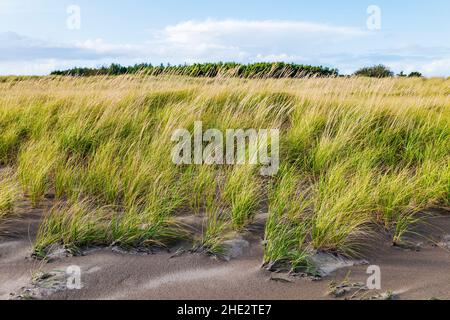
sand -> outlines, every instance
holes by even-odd
[[[23,298],[24,288],[32,288],[31,279],[40,272],[49,272],[53,270],[66,270],[67,266],[75,265],[81,268],[81,289],[68,289],[64,287],[53,290],[40,290],[36,298],[51,299],[250,299],[334,299],[328,293],[330,281],[340,283],[346,276],[353,282],[366,283],[368,265],[360,265],[342,268],[325,277],[319,281],[269,272],[261,268],[263,251],[261,241],[261,229],[256,226],[255,231],[243,238],[248,242],[248,246],[243,246],[240,255],[228,261],[219,260],[203,254],[186,253],[174,256],[175,249],[171,252],[161,251],[150,254],[134,254],[121,252],[110,248],[97,248],[86,252],[83,256],[65,257],[46,263],[30,258],[32,241],[37,228],[39,217],[43,210],[36,209],[15,222],[10,223],[8,227],[9,233],[0,237],[0,299]],[[381,272],[381,290],[365,291],[364,298],[373,297],[380,293],[392,291],[396,299],[450,299],[450,252],[446,249],[435,245],[450,234],[450,215],[439,215],[419,231],[427,233],[427,238],[417,237],[410,240],[420,244],[420,251],[395,247],[384,237],[377,240],[376,249],[366,253],[368,262],[372,265],[379,265]]]

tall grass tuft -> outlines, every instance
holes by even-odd
[[[14,205],[18,198],[20,190],[18,185],[17,178],[12,170],[8,169],[1,169],[0,172],[0,224],[2,220],[13,214]]]

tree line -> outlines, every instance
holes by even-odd
[[[99,68],[74,68],[66,70],[55,70],[50,75],[81,76],[110,75],[136,74],[157,75],[177,75],[199,77],[209,77],[228,76],[246,78],[295,78],[315,76],[326,77],[339,76],[338,70],[326,67],[289,63],[261,63],[243,64],[230,62],[224,63],[199,63],[188,65],[169,65],[171,64],[154,66],[146,63],[129,66],[123,66],[119,64],[112,64],[109,66],[103,66]]]
[[[335,77],[340,76],[338,69],[320,66],[315,66],[299,64],[278,62],[273,63],[265,62],[245,64],[231,62],[201,63],[178,65],[163,64],[156,66],[146,63],[137,64],[130,66],[123,66],[119,64],[113,64],[96,68],[80,68],[78,67],[65,70],[55,70],[50,75],[73,76],[123,75],[126,74],[140,74],[156,76],[161,75],[174,75],[198,77],[208,77],[210,78],[222,76],[227,77],[254,78],[292,78],[315,77]],[[353,75],[378,78],[395,77],[394,72],[382,64],[363,68],[356,71]],[[418,72],[412,72],[406,75],[403,71],[396,75],[399,77],[422,77],[422,74]]]

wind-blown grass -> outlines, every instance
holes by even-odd
[[[254,166],[238,166],[228,174],[228,178],[223,188],[223,196],[231,211],[231,221],[235,229],[238,230],[245,226],[252,218],[259,206],[261,194],[261,184],[255,172]]]
[[[83,78],[55,77],[5,79],[0,84],[0,166],[11,166],[25,194],[36,205],[48,194],[53,194],[60,203],[43,218],[35,247],[41,253],[54,243],[75,247],[93,244],[135,246],[165,244],[175,239],[189,237],[176,222],[178,215],[193,214],[205,217],[205,223],[199,246],[211,252],[221,252],[221,243],[229,233],[244,231],[257,212],[268,206],[269,214],[265,234],[265,262],[281,262],[300,267],[307,262],[307,255],[317,249],[356,256],[381,227],[390,232],[394,243],[401,242],[421,212],[429,208],[448,208],[450,203],[450,82],[444,79],[376,79],[354,78],[264,79],[205,79],[171,76],[148,77],[127,75]],[[171,162],[171,136],[175,129],[184,128],[193,131],[194,121],[203,121],[203,129],[264,128],[280,128],[280,170],[275,177],[262,178],[256,166],[177,166]],[[1,181],[0,205],[10,210],[14,197],[8,181]]]
[[[18,199],[19,193],[19,186],[16,178],[12,170],[6,169],[2,169],[4,170],[0,170],[0,223],[9,216],[12,216],[15,201]]]

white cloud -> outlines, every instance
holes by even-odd
[[[0,33],[0,60],[5,61],[28,61],[39,60],[58,59],[81,60],[94,60],[104,57],[107,52],[102,52],[80,45],[54,42],[27,37],[13,32],[7,32],[3,33]],[[118,56],[121,52],[114,52],[113,55]]]
[[[114,55],[133,55],[141,52],[146,48],[142,45],[128,44],[115,44],[109,43],[100,38],[95,39],[91,39],[81,42],[74,43],[74,47],[84,50],[92,51],[103,55],[107,54]]]
[[[171,26],[167,26],[164,30],[162,34],[168,42],[176,44],[184,44],[191,45],[209,43],[226,43],[235,41],[237,39],[250,39],[252,44],[261,41],[267,45],[270,40],[278,41],[287,37],[292,41],[299,38],[328,37],[339,37],[343,38],[359,36],[366,34],[366,32],[356,28],[326,25],[324,24],[296,21],[256,20],[252,21],[242,20],[213,20],[209,19],[205,21],[187,21]]]
[[[210,19],[203,21],[188,21],[168,26],[163,29],[153,33],[153,37],[148,43],[159,48],[159,53],[178,61],[181,56],[187,61],[221,60],[252,61],[265,57],[272,61],[276,58],[295,57],[295,61],[300,58],[300,54],[313,52],[325,42],[330,43],[342,42],[351,39],[367,35],[366,31],[356,28],[298,21],[254,20],[214,20]]]
[[[438,59],[424,65],[420,68],[419,68],[424,74],[428,74],[438,76],[450,76],[450,57],[448,58]]]
[[[40,60],[36,61],[0,61],[0,75],[42,75],[47,74],[51,70],[55,70],[61,65],[61,61],[57,60]]]

